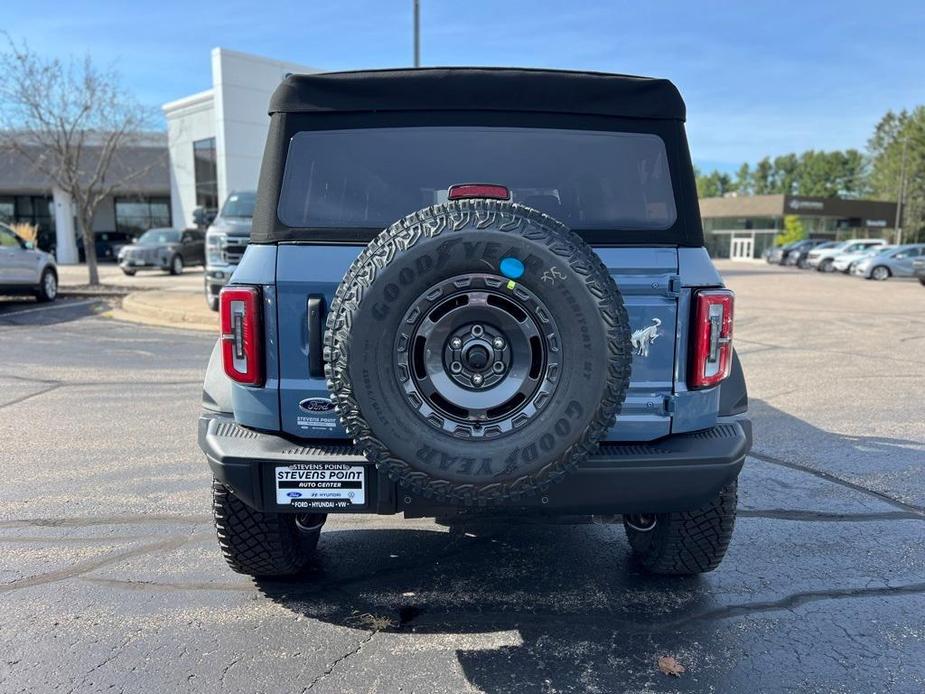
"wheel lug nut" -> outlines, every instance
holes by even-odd
[[[479,374],[474,374],[472,377],[472,381],[475,386],[479,386],[481,385],[483,381],[483,377]]]
[[[457,374],[461,373],[462,369],[462,365],[459,361],[455,361],[451,363],[450,368],[452,373]]]
[[[461,338],[457,337],[453,337],[450,342],[450,346],[454,349],[458,349],[462,347],[462,342]]]
[[[499,350],[503,349],[505,345],[504,340],[500,337],[495,337],[492,343],[494,348]]]

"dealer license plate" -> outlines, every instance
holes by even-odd
[[[275,467],[274,473],[277,504],[297,508],[322,509],[338,509],[366,505],[366,470],[364,466],[354,466],[345,464],[329,463],[327,464],[297,464],[281,467]]]

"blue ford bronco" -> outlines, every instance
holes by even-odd
[[[644,568],[656,574],[689,574],[713,570],[723,558],[735,524],[737,476],[752,442],[745,381],[732,345],[733,298],[706,253],[684,124],[685,104],[670,81],[610,74],[545,70],[444,68],[291,75],[276,90],[269,107],[271,122],[260,176],[250,245],[220,298],[221,331],[205,379],[198,439],[213,473],[213,511],[221,549],[232,570],[255,576],[298,574],[311,560],[327,515],[343,513],[462,519],[480,514],[621,517],[633,551]]]

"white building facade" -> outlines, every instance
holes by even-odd
[[[165,104],[162,108],[167,120],[172,224],[177,228],[193,226],[193,210],[199,207],[218,209],[230,192],[256,189],[260,165],[269,125],[267,111],[271,95],[280,82],[290,73],[313,73],[319,70],[304,66],[215,47],[211,56],[212,88]]]

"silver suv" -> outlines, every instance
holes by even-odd
[[[8,226],[0,224],[0,294],[34,294],[39,302],[53,301],[58,293],[58,279],[55,260],[50,254],[35,248],[33,244],[22,239]]]
[[[217,312],[219,305],[219,291],[227,284],[245,251],[250,239],[256,193],[252,191],[232,192],[225,202],[219,214],[211,223],[206,234],[205,279],[205,296],[210,309]]]

